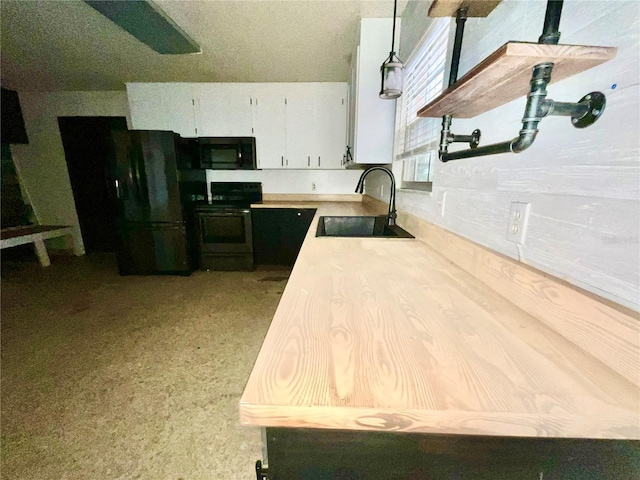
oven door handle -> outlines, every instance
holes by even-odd
[[[229,212],[219,212],[211,211],[203,212],[199,212],[199,215],[206,216],[237,216],[240,214],[250,214],[250,210],[237,210],[239,211]]]

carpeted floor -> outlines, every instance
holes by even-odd
[[[2,479],[184,479],[254,479],[253,466],[261,451],[260,431],[238,425],[238,401],[286,282],[287,271],[221,272],[195,272],[191,277],[151,276],[119,277],[113,256],[54,257],[50,268],[42,268],[36,263],[4,263],[1,283]]]

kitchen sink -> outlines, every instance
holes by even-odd
[[[315,237],[325,236],[334,237],[364,237],[387,238],[414,238],[411,234],[398,226],[391,226],[387,225],[387,216],[320,216]]]

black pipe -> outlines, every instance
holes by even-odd
[[[456,152],[448,153],[442,155],[441,160],[443,162],[447,162],[452,160],[456,160],[474,157],[491,155],[511,152],[511,145],[512,141],[508,141],[506,142],[479,147],[472,149],[468,149]]]
[[[447,153],[447,148],[442,149],[443,139],[441,135],[440,159],[444,162],[455,160],[510,152],[518,153],[530,147],[537,135],[539,122],[547,115],[567,115],[573,118],[579,118],[587,114],[591,109],[590,105],[579,103],[575,104],[558,102],[546,99],[546,85],[550,82],[553,63],[543,63],[535,66],[532,74],[530,92],[528,96],[522,126],[518,137],[506,142],[451,153]],[[545,15],[543,30],[538,43],[543,44],[557,44],[560,38],[559,26],[563,4],[563,0],[548,0]],[[447,133],[451,122],[449,117]],[[443,119],[443,136],[445,123]]]
[[[462,7],[457,10],[456,17],[456,28],[454,42],[448,86],[450,87],[456,84],[459,65],[465,23],[467,19],[467,15],[468,7]]]
[[[543,44],[558,44],[560,37],[559,26],[563,4],[563,0],[548,0],[546,8],[544,23],[542,35],[539,38],[538,43]]]
[[[460,135],[454,134],[449,136],[449,143],[469,143],[470,148],[476,148],[479,144],[481,136],[481,132],[478,128],[472,132],[472,135]]]
[[[452,115],[444,115],[442,118],[442,125],[440,141],[439,148],[439,154],[441,158],[444,155],[448,152],[449,139],[450,133],[450,128],[452,119]]]
[[[556,102],[552,100],[547,100],[549,106],[549,110],[548,115],[563,116],[569,116],[573,118],[580,118],[584,116],[590,109],[590,105],[587,103],[574,103]]]
[[[451,87],[456,83],[457,79],[462,44],[464,32],[464,28],[467,18],[468,7],[460,7],[456,13],[456,28],[453,48],[448,86]],[[457,136],[450,133],[450,128],[452,117],[451,115],[444,115],[442,123],[442,128],[439,147],[439,156],[441,157],[448,152],[448,147],[451,142],[472,142],[473,149],[477,146],[479,139],[472,136]],[[468,140],[462,138],[470,137]]]
[[[546,85],[550,82],[553,63],[543,63],[534,66],[530,91],[527,98],[527,102],[519,136],[509,141],[477,148],[450,153],[444,153],[441,157],[442,162],[467,158],[511,152],[518,153],[530,147],[537,135],[539,122],[550,113],[553,102],[546,100]]]

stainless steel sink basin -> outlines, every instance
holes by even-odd
[[[334,237],[366,237],[389,238],[414,238],[412,235],[400,227],[396,226],[387,226],[387,216],[320,216],[315,237],[325,236]]]

